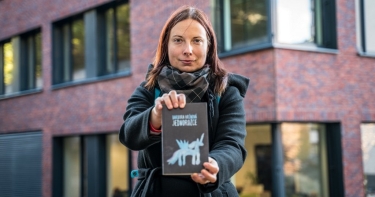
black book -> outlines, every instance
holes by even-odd
[[[208,161],[208,127],[207,104],[202,102],[203,103],[187,103],[184,109],[180,109],[180,108],[169,110],[164,105],[162,113],[162,167],[163,175],[189,175],[193,173],[199,173],[203,168],[203,163]]]

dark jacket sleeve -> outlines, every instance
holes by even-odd
[[[246,123],[244,106],[243,102],[244,94],[241,94],[238,88],[231,86],[230,85],[222,96],[219,106],[219,118],[217,123],[216,132],[214,132],[213,142],[211,144],[209,156],[217,161],[219,168],[219,172],[217,176],[217,182],[214,184],[208,184],[199,187],[202,192],[212,192],[229,180],[243,165],[246,158],[247,153],[244,145],[244,141],[246,136]]]
[[[119,138],[120,142],[130,149],[133,150],[142,150],[155,143],[160,141],[160,136],[150,135],[149,120],[150,113],[154,105],[154,93],[144,88],[144,81],[133,93],[129,99],[125,114],[123,118],[124,122],[119,132]]]

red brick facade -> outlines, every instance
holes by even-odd
[[[345,197],[356,197],[364,195],[360,127],[360,122],[375,122],[375,59],[358,56],[356,48],[355,9],[354,1],[337,0],[337,24],[338,48],[337,53],[326,53],[275,48],[228,57],[222,59],[229,71],[252,78],[245,102],[248,123],[277,121],[318,122],[341,122],[342,136]],[[160,31],[169,14],[178,6],[186,3],[197,6],[210,13],[210,1],[164,1],[160,0],[140,1],[131,1],[131,76],[113,79],[53,90],[51,82],[52,58],[52,22],[84,11],[110,1],[106,0],[86,0],[82,1],[64,0],[47,1],[41,0],[26,1],[18,0],[1,0],[0,5],[0,41],[40,26],[42,35],[43,92],[0,100],[0,134],[8,133],[39,130],[43,131],[43,197],[52,197],[52,137],[60,135],[114,132],[120,128],[127,100],[134,89],[143,79],[148,64],[152,61]]]

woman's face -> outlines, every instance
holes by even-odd
[[[195,20],[191,19],[186,19],[176,24],[171,30],[168,42],[168,55],[170,64],[175,68],[183,72],[193,72],[198,70],[203,67],[206,61],[208,46],[207,36],[206,32],[204,28],[200,23]]]

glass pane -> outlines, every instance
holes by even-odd
[[[36,57],[35,68],[35,75],[36,83],[35,81],[36,87],[37,88],[41,88],[42,86],[42,54],[41,37],[41,33],[39,33],[35,35],[35,53]]]
[[[78,80],[83,79],[86,77],[85,70],[85,62],[84,58],[85,58],[84,52],[85,54],[84,47],[84,24],[82,18],[81,20],[77,20],[72,23],[72,41],[71,39],[72,45],[72,49],[73,69],[73,80]]]
[[[15,70],[14,66],[14,62],[13,55],[14,57],[13,47],[10,41],[6,43],[5,42],[3,46],[4,52],[4,83],[5,89],[4,93],[7,94],[14,92],[13,88],[15,81],[14,82],[15,73],[14,75]]]
[[[225,43],[226,50],[267,42],[267,6],[266,1],[262,0],[230,0],[230,14],[226,10],[226,15],[230,16],[230,24],[231,36],[227,35],[230,34],[226,32],[224,40],[231,40],[231,43]],[[224,10],[225,8],[228,6],[224,6]]]
[[[272,169],[271,167],[272,163],[271,159],[272,155],[271,148],[271,126],[267,124],[265,125],[251,125],[247,126],[247,135],[245,141],[245,146],[248,153],[247,158],[243,166],[235,175],[232,179],[232,181],[236,187],[241,197],[257,196],[270,197],[272,196]]]
[[[373,0],[364,0],[364,18],[365,16],[364,23],[365,38],[366,46],[366,52],[375,54],[375,36],[374,38],[375,32],[375,19],[374,21],[375,15],[375,11],[374,13],[375,7],[375,1]]]
[[[64,193],[64,197],[80,197],[80,185],[81,187],[80,181],[81,177],[80,176],[81,157],[80,152],[80,138],[78,137],[68,137],[64,139]]]
[[[216,34],[217,42],[218,47],[217,48],[218,52],[222,52],[224,48],[223,47],[223,38],[222,36],[224,32],[222,31],[223,21],[220,20],[223,13],[221,8],[222,8],[221,4],[219,0],[214,0],[216,1],[210,1],[213,2],[212,13],[210,20],[211,20]]]
[[[27,44],[24,46],[28,52],[25,54],[27,58],[27,65],[23,65],[28,68],[24,70],[27,71],[25,79],[24,79],[26,84],[25,85],[25,89],[34,89],[35,87],[34,83],[35,77],[35,73],[34,68],[36,60],[35,51],[35,42],[34,36],[28,36],[26,39]]]
[[[314,43],[315,30],[314,29],[314,4],[315,0],[277,0],[277,15],[276,19],[277,23],[277,41],[280,43],[295,44],[310,43]]]
[[[115,57],[114,50],[115,52],[114,44],[115,40],[114,35],[114,10],[112,9],[108,9],[105,14],[106,22],[106,47],[107,51],[106,62],[106,74],[114,73],[115,71]]]
[[[67,82],[72,80],[71,73],[71,50],[72,52],[71,45],[71,32],[70,34],[71,25],[68,23],[67,23],[63,25],[61,29],[62,33],[62,46],[63,50],[62,54],[63,58],[62,60],[63,64],[62,63],[63,71],[63,82]]]
[[[327,162],[326,151],[325,129],[322,125],[314,124],[284,123],[281,126],[282,136],[282,140],[284,155],[284,166],[285,186],[286,196],[290,197],[299,196],[306,196],[323,197],[328,196]]]
[[[118,67],[118,72],[129,70],[130,66],[130,19],[129,4],[124,4],[117,7],[116,18],[117,16],[117,43],[118,49],[117,53]]]
[[[361,136],[362,152],[364,175],[365,180],[364,181],[366,192],[366,196],[371,196],[375,195],[375,123],[370,123],[366,124],[361,124]]]
[[[107,193],[107,197],[126,197],[127,195],[129,181],[128,179],[129,175],[128,168],[128,149],[118,141],[118,134],[111,134],[107,136],[107,154],[108,158],[107,169],[107,181],[108,185],[107,186],[108,190]]]
[[[24,73],[22,78],[21,79],[21,90],[27,90],[31,89],[40,88],[41,86],[41,39],[40,32],[36,34],[26,35],[21,38],[23,41],[21,47],[22,47],[21,52],[22,58],[23,56],[23,61],[21,61],[21,69]]]

